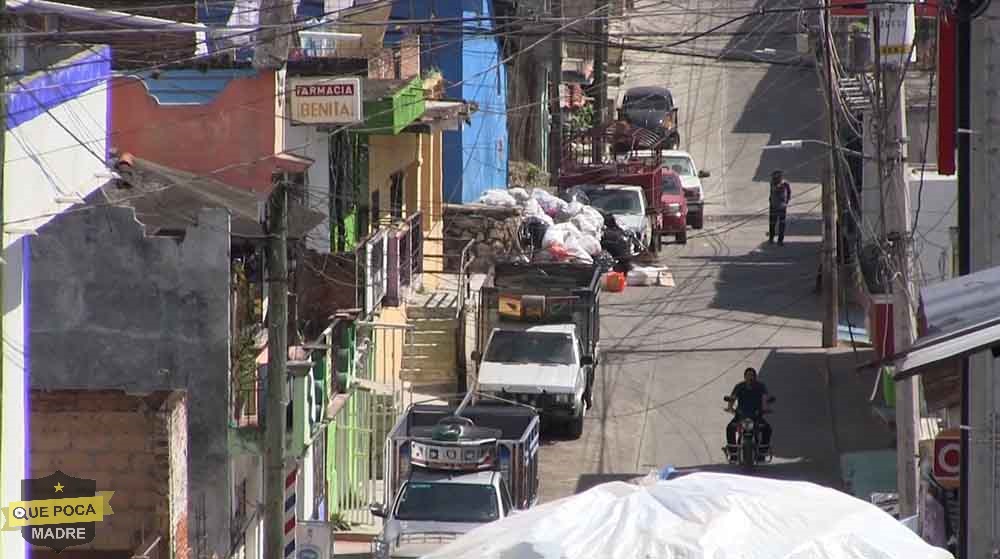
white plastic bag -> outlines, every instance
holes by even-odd
[[[518,204],[523,205],[527,201],[531,199],[531,195],[529,194],[527,190],[521,187],[515,187],[507,190],[507,193],[511,195],[515,200]]]
[[[538,201],[533,198],[528,198],[522,205],[522,214],[525,219],[534,218],[539,220],[551,227],[554,223],[553,218],[543,211]]]
[[[494,189],[486,191],[482,194],[478,201],[478,203],[490,206],[509,207],[513,207],[517,205],[516,200],[507,191]]]
[[[581,236],[581,232],[572,223],[559,223],[548,228],[543,239],[542,247],[547,248],[554,244],[560,244],[566,247],[569,240]]]
[[[550,216],[555,217],[568,205],[565,201],[557,197],[542,189],[535,188],[532,192],[532,197],[538,201],[543,211]]]
[[[595,236],[585,233],[581,233],[580,237],[579,237],[582,248],[591,256],[597,256],[602,250],[601,244]]]
[[[601,237],[604,227],[604,219],[600,212],[589,206],[584,206],[582,211],[571,219],[570,222],[577,226],[583,233],[597,237]]]
[[[627,276],[627,285],[632,286],[656,286],[663,285],[661,277],[668,269],[665,267],[650,267],[633,265]]]
[[[568,221],[580,214],[585,206],[580,202],[575,200],[560,208],[556,218],[561,221]]]

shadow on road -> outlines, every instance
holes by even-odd
[[[809,56],[798,56],[795,33],[799,30],[798,13],[772,13],[744,20],[723,50],[729,58],[773,63],[743,70],[730,70],[734,83],[751,83],[757,80],[762,68],[766,68],[732,130],[735,134],[769,134],[768,144],[776,144],[783,139],[823,139],[827,137],[824,116],[825,106],[818,91],[818,79]],[[753,177],[754,181],[767,181],[773,169],[783,169],[787,179],[793,182],[819,182],[824,163],[822,146],[808,145],[800,150],[761,150],[759,163]],[[790,3],[780,0],[763,0],[755,3],[754,9],[789,8]]]
[[[793,241],[787,238],[783,246],[768,244],[766,238],[766,230],[762,230],[758,250],[744,254],[688,257],[683,256],[678,259],[686,263],[680,266],[693,268],[705,263],[718,268],[715,289],[709,308],[762,315],[771,317],[810,321],[818,321],[821,317],[818,297],[814,292],[819,261],[818,244],[814,242]],[[813,220],[800,220],[791,225],[786,232],[786,237],[811,235],[816,226]]]

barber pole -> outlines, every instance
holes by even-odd
[[[295,536],[296,530],[296,501],[297,467],[293,467],[286,476],[285,485],[284,518],[285,518],[284,531],[284,555],[285,559],[289,559],[293,558],[296,548]]]

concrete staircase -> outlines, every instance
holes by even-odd
[[[414,327],[410,334],[412,339],[404,348],[401,379],[412,383],[415,392],[439,392],[454,392],[456,385],[456,358],[458,322],[456,316],[458,309],[457,294],[451,290],[442,290],[424,294],[415,293],[411,295],[407,303],[407,317],[410,324]]]

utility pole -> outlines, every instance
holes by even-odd
[[[878,173],[883,194],[886,236],[884,240],[891,248],[891,291],[893,302],[893,329],[894,353],[905,352],[911,347],[915,337],[914,303],[910,299],[916,292],[911,277],[912,248],[909,186],[906,179],[907,170],[904,147],[907,140],[906,113],[906,94],[903,70],[906,64],[901,56],[890,60],[877,59],[881,80],[880,86],[881,98],[876,100],[879,129],[878,144]],[[918,378],[911,377],[897,382],[895,392],[895,405],[897,460],[897,487],[899,515],[902,519],[916,514],[918,509],[919,467],[919,439],[917,429],[920,418]],[[876,23],[876,48],[883,49],[883,35],[887,44],[898,45],[905,42],[903,37],[897,37],[900,28],[905,26],[906,5],[891,5],[874,12]],[[912,17],[912,8],[910,4],[908,17]]]
[[[609,4],[608,0],[598,0],[598,10],[594,13],[598,16],[594,23],[594,34],[597,41],[594,52],[593,81],[594,87],[592,93],[594,97],[593,112],[593,126],[604,124],[607,107],[607,93],[608,89],[606,73],[606,67],[608,52],[608,26]],[[601,135],[594,135],[592,152],[595,163],[603,158],[603,130]]]
[[[1000,103],[996,97],[1000,87],[1000,72],[995,64],[1000,50],[997,45],[999,5],[979,0],[959,2],[958,33],[958,165],[960,206],[965,195],[969,203],[968,214],[959,208],[959,224],[967,216],[969,259],[967,263],[972,273],[1000,265],[1000,247],[996,240],[1000,219],[997,195],[1000,190],[996,183],[1000,168],[996,156],[1000,141],[995,120]],[[969,357],[967,399],[962,403],[969,415],[962,431],[967,437],[962,449],[962,481],[965,485],[962,496],[966,510],[965,534],[968,546],[963,559],[1000,558],[1000,479],[998,475],[998,429],[1000,425],[1000,381],[994,355],[987,350]]]
[[[284,461],[287,397],[287,382],[288,278],[287,227],[287,189],[283,178],[271,194],[267,219],[268,244],[267,265],[268,299],[268,363],[266,387],[265,448],[265,524],[264,545],[265,559],[279,559],[284,557],[284,537],[285,465]]]
[[[837,347],[838,341],[839,307],[839,279],[837,209],[837,190],[840,184],[838,158],[839,137],[834,98],[836,94],[832,56],[832,31],[830,27],[830,1],[826,0],[823,12],[824,52],[823,56],[826,78],[826,94],[829,131],[829,163],[830,171],[822,186],[823,240],[822,271],[822,285],[825,311],[822,330],[822,343],[825,348]]]
[[[289,0],[261,0],[258,12],[258,21],[261,26],[256,33],[256,44],[254,48],[253,67],[257,69],[277,69],[282,67],[287,60],[290,47],[293,43],[293,38],[290,27],[294,17],[294,7],[296,3]]]
[[[563,15],[562,0],[551,0],[551,15],[556,26],[551,39],[551,71],[549,83],[550,124],[549,139],[549,163],[550,185],[557,186],[562,160],[562,130],[561,97],[562,60],[563,44],[562,19]]]
[[[968,130],[971,126],[971,22],[970,17],[972,0],[957,0],[956,12],[955,51],[956,55],[955,90],[957,128]],[[972,272],[971,241],[971,143],[969,134],[956,134],[957,146],[957,169],[959,248],[959,275],[968,275]],[[958,557],[969,558],[974,556],[969,549],[973,535],[971,528],[974,518],[970,516],[971,484],[971,439],[969,429],[960,429],[960,505]],[[971,425],[971,405],[972,385],[970,359],[961,359],[961,410],[960,425]]]

